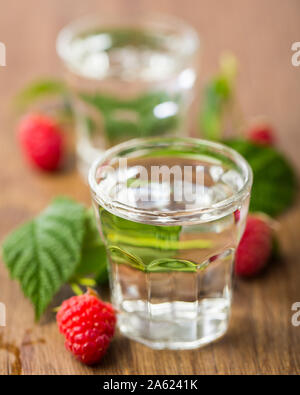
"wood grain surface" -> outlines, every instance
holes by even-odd
[[[127,14],[153,11],[168,13],[184,18],[198,30],[202,39],[202,63],[200,74],[202,84],[216,69],[219,55],[224,50],[232,50],[240,60],[238,91],[241,106],[248,118],[263,114],[271,120],[277,132],[278,143],[300,172],[300,69],[291,65],[291,44],[300,40],[300,2],[296,0],[243,0],[204,0],[121,0],[117,1],[91,0],[0,0],[0,40],[7,45],[7,66],[0,69],[0,238],[4,237],[10,230],[39,212],[56,194],[68,194],[88,204],[90,199],[88,190],[73,167],[58,175],[46,175],[31,171],[23,162],[15,141],[15,121],[11,111],[11,98],[26,82],[40,75],[60,75],[61,67],[55,52],[55,37],[60,28],[75,17],[94,12]],[[39,325],[34,323],[32,306],[23,296],[18,284],[10,280],[4,266],[0,262],[0,301],[7,305],[7,326],[0,329],[0,374],[206,374],[210,373],[229,374],[300,374],[300,328],[291,325],[291,305],[300,300],[300,200],[279,221],[279,237],[284,257],[281,262],[273,263],[264,275],[251,281],[236,281],[231,323],[228,333],[219,341],[199,350],[179,352],[154,351],[117,335],[101,365],[95,368],[84,367],[78,363],[65,351],[62,338],[59,334],[52,314],[47,314]]]

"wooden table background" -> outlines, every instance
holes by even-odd
[[[11,99],[15,93],[23,84],[39,75],[60,74],[61,68],[55,53],[55,38],[58,31],[64,24],[76,17],[97,11],[103,14],[110,12],[125,14],[150,11],[170,13],[184,18],[193,25],[201,34],[203,46],[201,76],[202,83],[216,68],[219,55],[224,50],[231,50],[239,57],[240,69],[238,92],[241,104],[248,118],[264,113],[276,127],[278,141],[283,151],[287,153],[299,172],[300,168],[300,139],[299,135],[300,119],[300,69],[291,65],[291,43],[300,40],[300,0],[258,0],[204,0],[120,0],[116,1],[92,0],[0,0],[0,40],[7,46],[7,67],[0,67],[0,238],[4,237],[13,228],[37,213],[57,194],[68,194],[89,204],[89,192],[74,169],[56,176],[46,175],[30,171],[21,158],[15,142],[14,120],[10,111]],[[284,256],[283,262],[275,264],[264,276],[251,281],[237,281],[230,329],[223,339],[202,349],[182,352],[154,351],[117,335],[101,366],[90,369],[79,364],[64,350],[63,339],[58,333],[53,316],[38,325],[34,324],[32,306],[23,296],[17,283],[10,280],[4,267],[0,262],[0,301],[7,305],[7,326],[0,329],[0,374],[177,374],[226,373],[238,374],[287,373],[300,373],[300,327],[293,327],[291,323],[291,304],[300,300],[300,207],[299,202],[280,219],[280,242]]]

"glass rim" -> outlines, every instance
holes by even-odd
[[[90,168],[88,176],[89,186],[92,192],[92,196],[99,204],[112,213],[118,216],[137,222],[142,222],[167,226],[173,224],[182,224],[193,222],[206,222],[215,220],[233,212],[240,207],[242,203],[250,194],[253,178],[253,173],[249,164],[243,156],[233,149],[223,144],[207,140],[189,137],[152,137],[146,138],[133,139],[117,145],[108,150],[99,158],[94,161]],[[142,144],[151,144],[156,145],[161,148],[162,143],[172,145],[179,143],[195,147],[201,145],[217,152],[221,152],[225,156],[233,160],[243,172],[244,182],[242,187],[236,192],[227,198],[215,203],[208,207],[197,207],[179,211],[173,211],[147,210],[131,206],[121,202],[108,198],[108,195],[99,196],[97,189],[98,184],[96,178],[96,174],[99,167],[105,165],[106,162],[117,158],[122,151],[132,148],[142,148]],[[206,218],[206,220],[201,220],[199,216]],[[209,220],[207,219],[209,214]]]
[[[128,16],[109,14],[104,16],[99,13],[97,14],[89,14],[73,20],[65,25],[58,33],[56,41],[56,51],[62,61],[66,63],[69,61],[68,53],[70,52],[70,44],[72,40],[82,29],[90,27],[96,24],[105,27],[112,26],[114,22],[119,22],[119,26],[123,22],[132,18],[132,16]],[[196,53],[200,44],[199,36],[197,32],[189,23],[182,19],[175,16],[162,13],[149,13],[145,14],[142,14],[135,19],[131,19],[134,21],[146,22],[152,29],[167,27],[179,29],[178,33],[185,38],[186,41],[194,45],[189,45],[189,52],[184,47],[181,53],[177,53],[177,56],[180,57],[189,59],[192,55]]]

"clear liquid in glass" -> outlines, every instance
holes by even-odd
[[[111,199],[136,207],[155,212],[165,213],[169,220],[164,224],[162,215],[159,224],[148,223],[137,218],[133,220],[107,207],[95,204],[96,212],[100,225],[102,238],[107,246],[113,302],[119,312],[118,325],[123,334],[154,348],[185,349],[198,347],[218,338],[226,332],[229,320],[232,294],[232,275],[235,251],[243,231],[248,207],[248,199],[244,200],[236,211],[213,218],[209,216],[180,224],[172,223],[172,212],[178,212],[195,207],[208,207],[231,196],[239,190],[242,180],[238,172],[221,164],[216,164],[207,160],[160,158],[129,159],[126,173],[122,173],[122,182],[111,176],[103,180],[103,187]],[[161,183],[146,182],[142,179],[136,180],[136,167],[142,164],[148,169],[152,166],[165,164],[170,167],[175,164],[182,166],[199,164],[204,170],[204,186],[202,196],[198,196],[192,201],[174,201],[174,192],[178,186]],[[149,201],[142,201],[141,195],[153,192]],[[183,180],[188,184],[193,184],[194,178]],[[130,193],[126,193],[129,185]]]

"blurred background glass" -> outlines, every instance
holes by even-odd
[[[60,32],[57,42],[57,50],[66,68],[66,78],[71,89],[76,120],[78,165],[81,172],[85,177],[92,161],[107,148],[131,138],[180,134],[185,133],[187,113],[193,96],[193,90],[196,80],[197,52],[199,44],[198,37],[195,31],[181,20],[166,16],[149,14],[148,16],[132,17],[87,17],[70,24]]]

